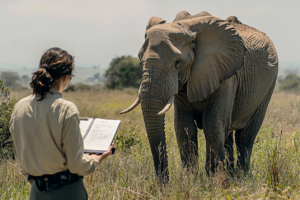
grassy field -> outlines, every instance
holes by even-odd
[[[221,169],[214,177],[208,177],[204,169],[205,157],[205,141],[203,132],[199,130],[199,168],[193,173],[188,173],[182,168],[173,127],[173,109],[166,114],[166,133],[169,161],[170,183],[161,188],[155,176],[152,158],[144,126],[140,106],[127,115],[119,115],[118,112],[128,107],[136,99],[136,90],[112,91],[103,90],[95,92],[90,91],[65,93],[64,97],[77,105],[82,116],[94,117],[110,119],[121,119],[122,123],[118,135],[123,134],[138,143],[126,150],[120,147],[116,153],[103,162],[96,172],[88,176],[84,180],[90,199],[300,199],[300,179],[299,175],[300,169],[300,154],[299,150],[300,132],[300,96],[291,94],[279,93],[274,94],[271,101],[263,124],[258,135],[253,151],[251,169],[248,175],[237,178],[228,177]],[[25,178],[18,174],[16,164],[11,161],[0,164],[0,199],[25,199],[29,196],[30,184],[25,182]],[[12,96],[19,98],[29,95],[29,90],[20,92],[13,92]]]

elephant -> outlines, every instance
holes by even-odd
[[[127,109],[119,113],[123,114],[132,111],[140,102],[146,130],[153,158],[156,175],[168,179],[169,175],[168,168],[168,162],[164,122],[165,114],[174,103],[174,121],[175,133],[181,159],[183,166],[194,168],[198,160],[197,128],[202,129],[204,133],[206,142],[206,160],[205,167],[208,173],[215,172],[218,165],[226,160],[228,169],[239,169],[248,172],[254,141],[261,126],[271,97],[275,86],[278,70],[278,55],[272,42],[266,34],[241,22],[235,16],[231,16],[224,20],[214,16],[207,12],[191,15],[185,11],[181,11],[171,24],[158,17],[151,17],[146,27],[145,40],[138,54],[143,70],[142,80],[136,101]],[[235,165],[233,146],[234,140],[234,136],[238,153],[238,157]]]

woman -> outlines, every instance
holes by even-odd
[[[73,78],[74,61],[73,57],[65,51],[58,48],[51,48],[45,52],[40,61],[40,69],[34,73],[30,85],[33,90],[33,94],[19,101],[15,106],[10,123],[10,130],[13,138],[15,154],[20,173],[28,177],[28,180],[32,182],[30,194],[30,199],[87,199],[87,195],[83,183],[82,176],[93,173],[97,168],[100,162],[109,156],[113,146],[106,152],[101,155],[92,155],[84,154],[83,147],[83,142],[80,131],[79,125],[80,121],[79,112],[75,104],[64,99],[61,93],[67,86],[68,82]]]

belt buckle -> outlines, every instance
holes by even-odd
[[[60,174],[60,180],[61,184],[70,183],[71,179],[70,181],[70,175]]]

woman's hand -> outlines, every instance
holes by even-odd
[[[94,157],[99,160],[99,163],[105,159],[112,154],[111,153],[111,152],[114,147],[114,143],[112,143],[107,151],[100,155],[96,154],[91,154],[92,157]]]

